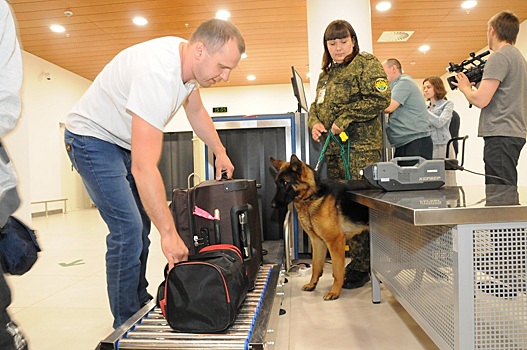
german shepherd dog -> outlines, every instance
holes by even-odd
[[[345,271],[345,245],[347,240],[360,233],[369,230],[369,216],[367,207],[350,200],[346,192],[351,190],[368,189],[375,188],[365,180],[342,181],[322,179],[310,166],[300,160],[293,154],[288,162],[270,158],[272,165],[276,171],[275,180],[277,188],[271,204],[272,207],[281,207],[293,202],[303,229],[309,236],[312,246],[312,273],[310,282],[301,288],[305,291],[313,291],[322,275],[328,248],[332,262],[334,283],[330,291],[324,295],[324,300],[333,300],[339,298],[343,286]]]

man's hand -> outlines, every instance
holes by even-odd
[[[462,91],[468,88],[470,91],[475,84],[469,81],[468,77],[462,72],[458,72],[455,77],[456,77],[457,82],[453,81],[452,80],[452,84],[456,86]]]
[[[178,234],[173,235],[161,235],[161,247],[164,254],[168,262],[169,270],[173,267],[175,263],[182,261],[187,261],[189,252],[183,241]]]
[[[312,137],[314,141],[319,142],[322,134],[327,132],[326,128],[320,123],[318,123],[314,125],[312,129]]]
[[[216,160],[215,162],[216,172],[215,176],[216,180],[220,180],[222,177],[222,173],[226,173],[227,179],[231,179],[233,175],[234,169],[234,167],[232,163],[226,153],[221,153],[223,154],[216,154]]]

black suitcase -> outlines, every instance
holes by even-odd
[[[170,206],[176,225],[179,234],[189,249],[189,254],[197,254],[202,247],[214,244],[232,244],[238,247],[242,253],[249,278],[249,285],[251,289],[254,287],[256,278],[262,259],[261,226],[256,184],[256,180],[238,179],[232,180],[215,180],[203,181],[198,185],[188,189],[177,189],[173,191],[172,202]]]

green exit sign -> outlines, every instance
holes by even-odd
[[[213,113],[227,113],[227,107],[213,107],[212,109]]]

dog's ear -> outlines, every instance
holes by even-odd
[[[302,166],[302,161],[294,154],[292,154],[290,161],[290,165],[292,170],[297,173],[301,172]]]
[[[277,173],[280,170],[281,166],[284,162],[284,161],[279,160],[275,159],[271,156],[270,155],[270,160],[273,167],[276,171]]]

